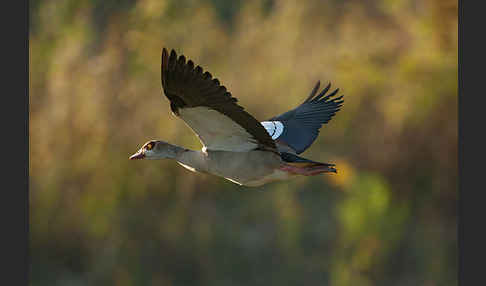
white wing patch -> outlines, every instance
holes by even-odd
[[[271,136],[273,140],[277,139],[282,133],[284,129],[284,125],[279,121],[264,121],[260,123],[265,127],[265,128],[270,136]]]
[[[238,152],[244,152],[252,150],[258,147],[258,143],[256,139],[241,126],[225,115],[215,110],[205,107],[186,108],[179,108],[179,116],[197,135],[204,146],[203,150],[214,150]]]

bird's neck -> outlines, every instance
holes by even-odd
[[[160,159],[171,159],[178,160],[179,156],[180,158],[184,152],[189,151],[189,150],[176,145],[169,144],[162,149],[164,150],[155,150],[147,159],[157,160]]]
[[[150,159],[171,159],[175,160],[180,164],[186,168],[192,171],[201,171],[203,172],[207,170],[207,163],[204,157],[206,157],[202,151],[196,151],[184,148],[173,144],[169,144],[165,150],[154,156]]]
[[[164,154],[164,158],[173,159],[179,161],[180,158],[184,156],[182,155],[186,152],[193,151],[179,146],[170,144],[167,150],[165,150]]]
[[[182,156],[182,154],[188,151],[192,151],[191,150],[178,146],[174,145],[173,147],[174,149],[173,155],[174,153],[174,155],[172,159],[178,160],[177,159]]]

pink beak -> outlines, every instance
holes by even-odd
[[[145,154],[141,151],[139,151],[128,158],[131,160],[139,159],[143,159],[145,158]]]

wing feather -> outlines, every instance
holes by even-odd
[[[340,89],[337,89],[325,96],[331,86],[330,82],[316,97],[320,84],[319,80],[310,94],[302,104],[297,107],[278,116],[268,119],[271,121],[279,121],[285,126],[279,137],[274,139],[278,142],[282,142],[289,146],[298,154],[306,150],[316,139],[323,124],[328,123],[331,119],[340,109],[344,101],[342,96],[334,97]]]
[[[258,148],[269,150],[276,150],[276,145],[263,126],[241,106],[236,103],[237,99],[232,96],[222,84],[207,71],[199,66],[194,67],[194,61],[186,59],[184,55],[178,57],[175,51],[171,50],[170,55],[164,47],[162,51],[161,74],[161,80],[164,93],[170,102],[171,109],[175,115],[183,119],[186,123],[198,136],[205,148],[209,150],[246,151]]]

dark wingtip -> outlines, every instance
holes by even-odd
[[[305,103],[311,101],[313,97],[314,97],[320,86],[320,81],[319,79],[309,95],[304,101],[303,103]]]
[[[330,94],[328,95],[331,97],[338,93],[338,91],[341,89],[339,88],[338,88],[335,90]]]
[[[186,59],[184,55],[180,55],[178,60],[181,65],[184,65],[186,61]]]
[[[174,49],[172,49],[169,56],[168,57],[166,65],[166,67],[170,70],[175,68],[177,64],[177,55]]]
[[[166,85],[165,74],[168,67],[168,52],[166,48],[164,46],[162,50],[161,61],[161,77],[162,87],[164,88]]]
[[[194,64],[192,60],[188,60],[187,64],[189,69],[191,70],[194,69]]]
[[[212,78],[212,74],[210,72],[206,71],[206,73],[205,71],[203,75],[204,79],[207,79],[205,80],[210,79]]]
[[[162,65],[163,67],[165,62],[166,64],[168,57],[168,52],[166,48],[164,47],[163,46],[162,53],[162,57],[161,55],[162,61]]]
[[[327,86],[320,92],[318,96],[317,96],[312,100],[313,102],[317,101],[325,95],[330,88],[331,87],[331,83],[329,82]]]

